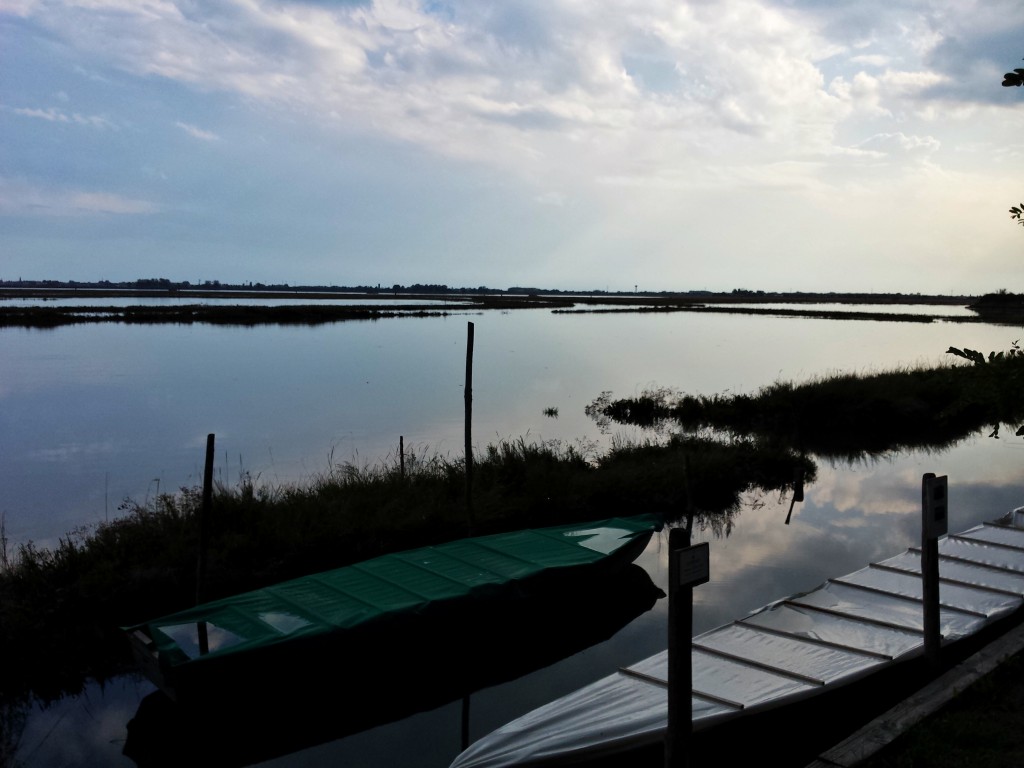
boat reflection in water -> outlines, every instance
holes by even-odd
[[[260,669],[260,679],[234,690],[209,691],[211,696],[178,703],[159,690],[144,698],[129,725],[124,754],[143,767],[190,764],[247,765],[331,741],[463,699],[463,742],[468,731],[468,704],[471,693],[526,675],[606,640],[643,613],[649,611],[664,594],[642,567],[631,563],[620,569],[595,572],[570,590],[554,590],[530,600],[475,606],[460,616],[454,613],[443,621],[410,623],[356,645],[340,640],[337,655],[324,656],[317,671],[294,674],[308,662],[279,654],[274,667]]]

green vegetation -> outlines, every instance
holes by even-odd
[[[1024,324],[1024,296],[1003,290],[992,294],[986,294],[969,306],[985,322],[1020,325]]]
[[[237,487],[216,489],[204,593],[211,599],[399,550],[473,534],[648,512],[672,520],[694,510],[698,524],[726,534],[746,491],[787,490],[799,470],[813,477],[813,465],[789,451],[765,451],[747,439],[724,442],[692,437],[617,448],[600,457],[581,447],[516,441],[493,445],[474,459],[474,531],[466,524],[464,462],[437,456],[389,460],[375,467],[340,466],[303,486],[267,487],[245,477]],[[0,656],[19,662],[0,666],[0,698],[31,693],[45,700],[79,691],[87,676],[102,680],[123,670],[128,662],[127,643],[118,628],[191,605],[196,595],[199,490],[185,489],[143,503],[125,502],[121,516],[92,529],[72,532],[52,550],[26,545],[4,557],[0,575]]]
[[[652,306],[578,309],[554,309],[553,314],[572,314],[647,313],[689,312],[700,313],[736,314],[813,319],[850,320],[867,320],[883,322],[906,322],[929,323],[940,319],[951,322],[977,322],[978,318],[970,316],[958,317],[939,316],[921,313],[902,313],[841,310],[822,310],[791,308],[735,307],[716,304],[709,306],[703,304],[677,305],[657,304]]]
[[[372,304],[237,305],[196,304],[161,306],[147,305],[94,307],[90,306],[28,306],[0,307],[0,327],[52,328],[65,325],[97,323],[152,324],[162,323],[185,324],[203,323],[220,325],[253,326],[260,324],[296,325],[314,325],[355,320],[378,320],[387,318],[448,316],[456,312],[548,308],[555,314],[648,313],[686,312],[742,314],[820,319],[931,323],[940,317],[930,314],[722,306],[718,304],[695,303],[687,299],[630,299],[617,301],[609,298],[493,297],[460,297],[452,297],[444,306],[410,302],[401,306]],[[966,316],[962,317],[942,317],[942,321],[965,323],[983,321],[981,317]],[[989,315],[984,321],[1002,322],[1003,316]],[[616,305],[594,308],[595,303]]]
[[[398,310],[393,307],[369,305],[355,307],[346,305],[285,305],[279,306],[237,305],[195,305],[152,306],[144,305],[120,307],[62,306],[0,307],[0,327],[20,327],[51,328],[67,325],[94,323],[152,324],[159,323],[187,324],[202,323],[241,326],[253,326],[258,324],[313,325],[351,320],[376,320],[393,317],[421,317],[450,315],[450,310],[411,304]]]
[[[1024,418],[1024,359],[1014,347],[1008,352],[984,356],[975,351],[950,348],[950,354],[972,361],[974,365],[950,365],[931,368],[922,367],[863,375],[841,373],[800,384],[781,382],[767,386],[752,395],[692,396],[665,389],[647,392],[636,398],[612,399],[610,392],[602,394],[586,409],[599,423],[612,422],[650,427],[674,426],[690,431],[710,428],[728,434],[754,438],[765,443],[776,442],[798,451],[833,458],[855,459],[910,447],[942,447],[987,427],[996,438],[1001,424],[1018,425]]]

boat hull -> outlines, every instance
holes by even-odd
[[[473,612],[457,624],[419,624],[405,632],[384,634],[359,645],[343,642],[331,650],[332,665],[302,653],[288,659],[284,669],[262,669],[259,676],[217,686],[206,680],[188,690],[193,694],[175,703],[159,690],[145,698],[129,725],[125,752],[140,766],[196,764],[249,765],[359,732],[472,697],[477,691],[513,680],[600,643],[649,610],[665,596],[642,567],[632,563],[623,569],[598,576],[557,597],[505,606],[505,611]]]
[[[886,691],[898,690],[897,680],[919,681],[919,675],[934,672],[924,665],[923,617],[920,551],[915,549],[826,583],[812,591],[772,603],[743,619],[692,638],[692,725],[695,733],[748,728],[774,711],[793,713],[800,704],[812,712],[829,698],[862,690],[877,690],[884,676]],[[599,760],[614,760],[624,754],[661,749],[667,725],[668,654],[664,651],[528,713],[479,740],[455,759],[452,768],[498,768],[502,766],[563,765]],[[1019,620],[1024,594],[1024,530],[1009,519],[980,526],[940,541],[940,625],[943,659],[946,663],[1008,622]]]
[[[568,526],[510,532],[402,552],[209,603],[127,628],[139,669],[171,698],[190,703],[236,700],[249,696],[288,696],[308,678],[344,684],[359,677],[358,659],[392,648],[397,669],[473,656],[481,640],[481,627],[487,627],[486,637],[513,636],[536,615],[552,614],[580,585],[620,573],[644,548],[658,525],[654,517],[644,516]]]

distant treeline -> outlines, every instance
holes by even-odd
[[[1024,319],[1024,295],[1010,293],[1005,291],[1000,291],[994,294],[987,294],[971,304],[971,308],[984,318],[995,319]]]
[[[315,285],[267,284],[259,282],[227,283],[216,280],[206,280],[194,283],[187,281],[175,281],[165,278],[144,278],[131,281],[0,280],[0,289],[20,291],[72,291],[76,290],[99,291],[223,291],[289,293],[336,293],[374,295],[479,295],[636,297],[657,298],[702,302],[761,303],[779,302],[792,303],[951,304],[972,304],[978,297],[963,295],[932,295],[916,293],[774,292],[758,290],[736,289],[729,291],[690,290],[686,291],[611,291],[606,289],[574,290],[553,289],[528,286],[512,286],[504,289],[484,286],[472,287],[455,287],[444,284],[378,285]],[[1002,291],[1001,296],[1013,296]]]
[[[187,281],[175,281],[165,278],[144,278],[131,281],[111,281],[7,280],[0,280],[0,288],[24,290],[87,290],[94,291],[117,290],[156,291],[221,291],[315,293],[391,294],[396,293],[433,294],[468,293],[492,293],[501,292],[486,287],[470,288],[455,288],[438,284],[414,284],[409,286],[395,285],[386,287],[379,284],[375,286],[297,285],[255,282],[228,283],[217,280],[207,280],[194,283]]]

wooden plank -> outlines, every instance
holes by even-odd
[[[1009,632],[951,670],[939,677],[899,704],[812,761],[806,768],[852,768],[873,755],[904,733],[938,710],[961,692],[1009,658],[1024,650],[1024,625],[1020,625]]]

